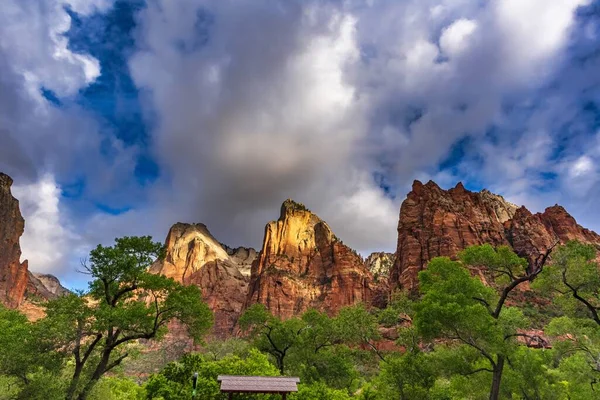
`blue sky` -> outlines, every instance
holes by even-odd
[[[123,235],[150,234],[162,241],[170,225],[178,221],[206,223],[218,239],[230,245],[260,246],[264,224],[277,216],[280,203],[289,196],[306,204],[328,222],[344,241],[362,252],[394,249],[399,208],[414,179],[437,181],[444,188],[462,181],[469,190],[489,189],[537,212],[558,202],[566,207],[583,225],[600,231],[600,40],[600,0],[461,0],[282,1],[128,0],[6,0],[0,8],[0,96],[0,169],[15,178],[14,190],[27,222],[21,247],[33,270],[55,273],[70,286],[81,287],[84,279],[73,272],[92,247]]]

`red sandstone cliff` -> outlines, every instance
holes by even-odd
[[[414,181],[412,190],[401,206],[398,230],[398,240],[395,263],[391,273],[392,286],[413,289],[417,287],[417,275],[433,257],[440,256],[455,257],[459,251],[469,246],[487,243],[494,245],[510,245],[516,253],[531,260],[536,258],[557,242],[563,243],[574,239],[587,243],[600,244],[600,236],[582,227],[560,206],[549,207],[544,213],[533,214],[523,207],[519,208],[487,190],[480,192],[471,192],[465,189],[461,183],[449,190],[444,190],[431,181],[424,185],[418,181]]]
[[[166,246],[167,250],[165,260],[157,262],[150,268],[150,272],[162,274],[186,285],[196,285],[201,289],[203,298],[215,314],[215,320],[214,331],[215,335],[223,337],[231,334],[239,316],[246,297],[250,272],[250,265],[256,257],[256,250],[243,248],[232,249],[220,244],[211,234],[204,224],[186,224],[178,223],[171,228],[166,239]]]
[[[327,224],[300,204],[287,199],[282,205],[279,219],[267,224],[262,248],[257,259],[253,265],[246,306],[256,303],[263,303],[274,315],[284,318],[289,318],[312,308],[334,313],[344,306],[362,302],[370,303],[372,296],[373,277],[358,254],[340,241],[333,233]]]
[[[0,303],[12,308],[17,308],[29,318],[34,320],[44,316],[43,308],[37,303],[54,298],[69,292],[60,283],[56,277],[46,274],[34,274],[28,271],[28,261],[20,262],[21,252],[19,241],[24,231],[25,222],[20,213],[18,200],[13,197],[10,189],[13,182],[11,178],[0,172]]]
[[[9,307],[14,308],[18,307],[23,300],[28,283],[28,276],[27,261],[20,263],[21,252],[19,240],[24,230],[24,220],[20,213],[18,200],[13,197],[10,189],[13,182],[10,177],[0,172],[0,302]]]

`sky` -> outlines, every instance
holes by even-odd
[[[329,223],[340,239],[362,253],[395,250],[399,209],[414,180],[433,180],[446,189],[461,181],[472,191],[486,188],[536,212],[557,203],[562,205],[583,225],[600,232],[600,0],[3,0],[0,5],[0,169],[14,178],[13,194],[18,198],[27,225],[20,244],[31,270],[55,274],[69,287],[85,287],[85,277],[74,273],[91,248],[126,235],[151,235],[161,242],[174,222],[203,222],[222,243],[260,248],[266,222],[278,218],[280,204],[289,197],[303,203]]]

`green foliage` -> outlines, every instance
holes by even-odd
[[[586,317],[590,318],[600,325],[600,291],[600,269],[595,260],[597,254],[596,247],[589,245],[585,245],[575,241],[571,241],[557,249],[553,254],[552,262],[542,273],[534,283],[533,287],[541,292],[551,292],[555,294],[555,300],[566,313],[581,317]]]
[[[462,251],[459,255],[460,260],[466,265],[473,266],[484,266],[486,270],[497,273],[506,278],[516,277],[523,274],[528,267],[528,263],[526,259],[521,258],[513,252],[511,248],[507,246],[500,246],[496,249],[489,244],[485,244],[480,246],[472,246]]]
[[[16,378],[4,375],[0,375],[0,400],[12,400],[16,398],[22,389],[22,383]]]
[[[600,400],[600,325],[594,313],[600,305],[600,279],[595,248],[573,242],[555,249],[551,264],[539,275],[531,275],[527,263],[505,247],[476,246],[461,252],[458,261],[436,257],[420,275],[420,298],[399,291],[393,294],[386,310],[371,310],[360,304],[342,309],[335,317],[310,309],[301,316],[283,321],[271,315],[263,305],[252,305],[239,319],[240,327],[249,335],[247,339],[201,341],[213,319],[196,286],[184,287],[169,279],[146,273],[147,266],[163,253],[162,247],[148,238],[119,238],[113,247],[98,247],[92,253],[87,268],[93,279],[88,293],[66,295],[47,304],[47,317],[33,323],[16,311],[0,307],[0,400],[43,399],[153,399],[172,400],[191,399],[191,378],[194,372],[200,374],[196,399],[222,399],[216,378],[219,374],[276,376],[284,374],[300,377],[299,393],[289,395],[289,399],[378,400],[411,399],[419,400],[488,399]],[[182,321],[202,347],[198,353],[181,355],[180,349],[168,355],[163,351],[146,352],[137,339],[160,339],[166,332],[166,321],[173,319]],[[542,328],[552,342],[552,349],[528,349],[520,339],[531,327]],[[381,327],[386,336],[397,332],[399,351],[379,351]],[[536,293],[525,291],[511,298],[511,291],[522,283],[532,280]],[[239,395],[239,399],[280,399],[276,396]],[[496,392],[491,382],[502,378]]]
[[[284,203],[282,207],[284,208],[288,208],[294,211],[303,211],[310,212],[310,210],[303,204],[295,201],[291,199],[287,199]]]
[[[414,317],[415,309],[415,301],[411,299],[408,293],[403,291],[396,291],[393,292],[388,306],[384,309],[377,311],[377,317],[378,323],[386,327],[393,327],[408,321]]]
[[[65,396],[65,391],[67,387],[68,381],[66,377],[47,370],[40,370],[28,375],[28,383],[22,387],[18,394],[14,399],[17,400],[64,400]]]
[[[299,384],[299,391],[289,396],[290,400],[344,400],[351,399],[347,392],[343,390],[333,389],[327,386],[325,383],[320,382],[309,385]]]
[[[496,322],[484,305],[474,298],[481,298],[491,303],[496,295],[492,289],[483,285],[481,281],[470,276],[469,272],[459,263],[446,258],[435,258],[429,264],[427,270],[420,272],[419,277],[423,298],[416,308],[415,325],[419,331],[425,338],[447,337],[458,340],[472,338],[478,342],[486,341],[498,345],[503,339],[502,332],[496,329]]]
[[[517,337],[523,335],[518,330],[528,327],[529,323],[521,311],[515,307],[507,307],[505,302],[512,289],[533,277],[526,272],[527,262],[519,258],[506,247],[500,247],[496,250],[488,245],[469,247],[459,255],[462,262],[456,262],[444,257],[435,258],[429,264],[427,270],[420,272],[419,277],[423,298],[417,306],[414,322],[418,332],[426,339],[443,338],[471,347],[478,356],[468,362],[471,371],[462,374],[467,375],[489,372],[493,377],[490,392],[490,399],[498,399],[500,395],[500,384],[506,363],[518,348]],[[496,276],[501,278],[492,282],[498,291],[483,284],[481,280],[472,276],[462,263],[474,267],[483,268],[490,277]]]
[[[381,372],[377,380],[380,394],[382,398],[393,399],[412,399],[416,400],[429,398],[429,392],[435,383],[436,375],[435,367],[430,357],[421,352],[412,353],[408,352],[404,354],[398,354],[387,357],[385,362],[381,366]]]
[[[343,308],[334,319],[315,310],[309,310],[299,318],[293,318],[283,321],[271,315],[262,304],[254,304],[239,319],[240,326],[249,333],[254,345],[260,350],[272,356],[281,374],[288,372],[298,375],[306,382],[325,380],[334,387],[350,387],[358,376],[352,360],[356,354],[348,349],[348,345],[358,346],[379,338],[376,318],[362,305]]]
[[[107,377],[101,379],[91,392],[89,398],[91,400],[146,400],[146,393],[145,389],[132,380],[127,378]]]
[[[57,354],[48,352],[49,348],[46,341],[40,341],[39,338],[41,332],[35,324],[30,323],[24,315],[17,311],[7,309],[0,304],[0,375],[16,378],[23,384],[28,384],[29,379],[28,375],[43,370],[54,371],[59,368],[61,359]]]
[[[562,395],[561,400],[565,399],[580,400],[596,400],[600,399],[600,391],[598,385],[598,372],[590,368],[588,359],[583,352],[578,352],[571,356],[561,360],[558,370],[553,371],[559,383],[557,386],[562,388],[561,393]]]
[[[194,353],[186,355],[178,362],[170,363],[158,374],[151,376],[145,386],[148,399],[178,400],[191,399],[192,387],[191,377],[196,371],[198,375],[198,383],[197,398],[205,400],[216,399],[221,399],[217,377],[219,375],[245,375],[268,376],[278,376],[279,372],[268,360],[266,356],[255,349],[251,349],[247,357],[243,358],[236,356],[228,356],[216,361],[211,359],[205,355]],[[238,399],[248,399],[251,397],[239,395]],[[274,398],[277,396],[265,396],[265,399]]]
[[[165,277],[148,273],[147,269],[152,262],[164,254],[163,245],[151,241],[151,237],[125,237],[116,240],[114,245],[106,247],[100,245],[91,251],[89,261],[84,267],[92,279],[87,293],[69,294],[48,302],[46,306],[46,316],[35,323],[29,323],[24,315],[0,307],[0,375],[18,378],[21,386],[18,398],[38,398],[38,393],[47,393],[49,399],[56,391],[58,398],[85,400],[103,376],[110,372],[114,372],[130,354],[136,351],[131,345],[139,339],[151,339],[160,340],[166,332],[168,322],[175,319],[183,323],[192,337],[199,343],[212,324],[212,313],[206,304],[201,301],[201,293],[196,286],[185,287]],[[113,381],[106,381],[113,392],[120,390]]]
[[[209,358],[215,360],[220,360],[228,356],[238,356],[245,359],[248,356],[251,349],[250,344],[244,340],[236,338],[230,338],[225,340],[214,340],[206,344],[201,351]]]
[[[306,323],[298,318],[293,318],[283,321],[271,315],[262,304],[255,304],[246,310],[239,320],[240,328],[247,330],[254,339],[254,345],[260,350],[272,355],[281,374],[285,372],[285,361],[291,349],[300,345],[301,341],[301,334],[306,327]]]

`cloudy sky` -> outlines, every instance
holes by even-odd
[[[82,286],[83,278],[72,272],[96,243],[109,244],[117,236],[149,234],[162,241],[173,222],[205,222],[218,239],[231,245],[260,246],[265,223],[277,217],[281,201],[290,197],[302,202],[330,223],[339,237],[363,253],[394,249],[399,208],[414,179],[434,180],[447,189],[462,180],[470,190],[490,189],[537,212],[558,202],[566,207],[583,225],[600,231],[600,0],[168,0],[3,0],[0,5],[0,170],[14,177],[13,193],[20,199],[27,226],[21,245],[32,270],[55,273],[70,287]]]

